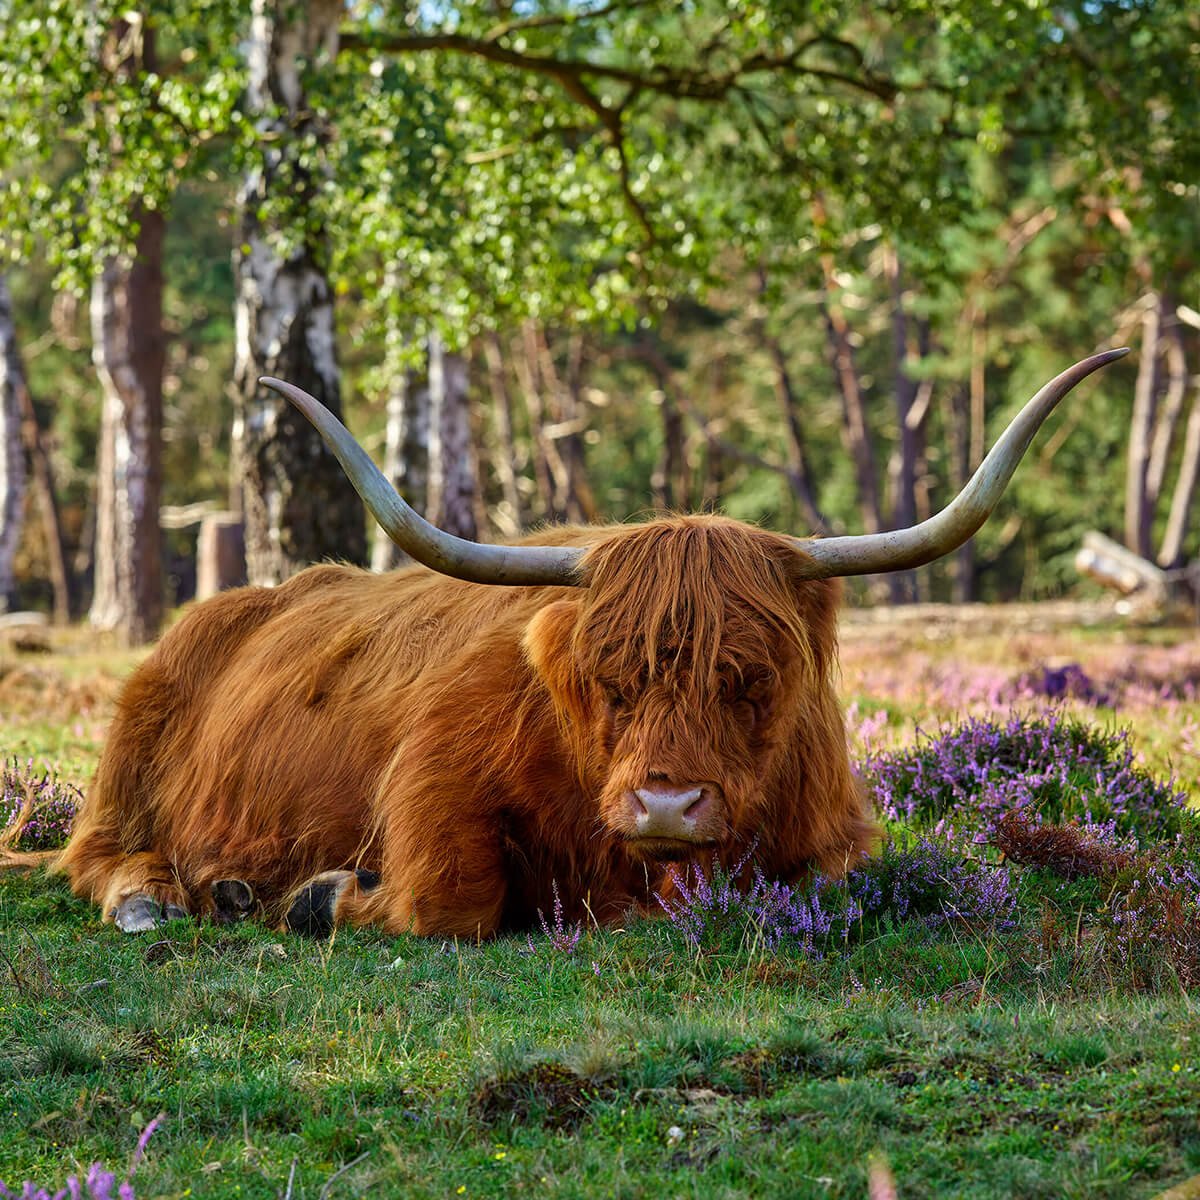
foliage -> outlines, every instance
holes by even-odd
[[[1029,810],[1052,822],[1073,818],[1090,822],[1111,821],[1119,832],[1159,838],[1176,835],[1187,821],[1186,794],[1137,766],[1127,730],[1106,731],[1075,718],[1053,712],[1043,717],[1012,715],[1005,721],[974,717],[934,735],[922,735],[915,747],[874,757],[865,766],[870,791],[881,812],[892,820],[930,826],[942,820],[968,828],[991,827],[1010,810]]]
[[[32,759],[22,763],[14,758],[0,763],[0,846],[21,851],[35,851],[56,849],[65,843],[82,797],[78,788],[59,779],[56,773],[35,769]]]

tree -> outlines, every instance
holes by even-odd
[[[258,140],[240,197],[240,241],[236,251],[238,343],[234,373],[240,402],[235,421],[235,453],[244,519],[248,577],[251,583],[277,584],[311,562],[331,556],[353,562],[366,561],[365,525],[360,502],[337,463],[309,423],[280,396],[257,383],[260,375],[283,377],[310,392],[335,413],[341,413],[340,372],[337,359],[333,293],[328,271],[328,237],[311,198],[322,182],[318,146],[328,131],[305,97],[305,65],[336,56],[342,0],[314,0],[298,5],[286,0],[254,0],[247,55],[250,64],[245,111],[256,124]]]
[[[0,274],[0,612],[11,606],[15,593],[14,560],[22,531],[25,493],[25,468],[21,432],[21,401],[26,385],[14,324],[11,295],[5,277]]]

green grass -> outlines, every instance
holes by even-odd
[[[1200,1167],[1200,1135],[1195,1118],[1200,1021],[1188,997],[1134,996],[1081,984],[1060,964],[1022,955],[1020,942],[895,933],[820,963],[744,947],[698,956],[662,921],[587,935],[571,957],[515,939],[460,946],[356,931],[323,946],[249,926],[231,929],[177,922],[158,937],[122,938],[56,881],[8,875],[0,886],[5,978],[0,991],[0,1179],[61,1181],[68,1166],[127,1161],[139,1129],[159,1111],[167,1114],[137,1178],[139,1195],[278,1197],[295,1162],[294,1195],[316,1196],[342,1165],[358,1160],[327,1193],[500,1196],[526,1189],[549,1195],[863,1196],[868,1155],[882,1149],[908,1196],[1143,1196]]]
[[[870,1155],[886,1156],[903,1197],[1149,1197],[1200,1168],[1200,1019],[1193,999],[1167,980],[1156,993],[1135,993],[1109,971],[1089,936],[1089,915],[1103,899],[1092,880],[1070,885],[1030,872],[1016,930],[896,927],[817,962],[734,931],[714,949],[700,953],[664,921],[637,921],[624,930],[588,930],[572,956],[554,952],[541,936],[467,945],[346,930],[324,945],[265,929],[176,922],[153,935],[124,938],[64,886],[39,874],[0,873],[0,1179],[13,1187],[30,1178],[52,1189],[97,1158],[122,1174],[141,1130],[158,1112],[166,1114],[135,1177],[138,1196],[284,1197],[359,1196],[865,1197]],[[91,743],[70,733],[71,716],[6,712],[0,751],[49,759],[75,780],[90,772]]]

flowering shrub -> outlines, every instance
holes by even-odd
[[[1187,822],[1186,794],[1136,766],[1127,731],[1106,732],[1056,713],[1035,717],[1013,715],[1004,723],[973,717],[932,737],[923,736],[915,747],[869,758],[863,769],[877,805],[884,816],[923,828],[950,816],[965,824],[991,828],[1008,812],[1027,809],[1049,820],[1079,819],[1089,822],[1112,822],[1118,832],[1160,837],[1176,835]]]
[[[728,871],[717,865],[709,878],[694,869],[685,876],[673,870],[671,890],[657,899],[670,920],[695,945],[713,946],[733,934],[755,933],[767,947],[783,946],[817,957],[832,945],[845,942],[857,931],[869,932],[911,919],[931,928],[953,920],[989,922],[1000,928],[1010,925],[1016,901],[1007,869],[956,854],[948,841],[924,837],[909,847],[890,841],[840,881],[816,876],[807,884],[793,887],[766,879],[756,867],[745,887],[747,857]]]
[[[842,884],[865,920],[897,922],[917,918],[930,927],[954,920],[991,923],[1002,928],[1011,924],[1016,901],[1008,869],[956,853],[948,837],[922,837],[908,847],[888,839],[877,854],[847,876]],[[826,884],[827,889],[840,885]]]
[[[31,760],[23,764],[14,758],[0,765],[0,846],[22,851],[54,850],[65,843],[82,797],[79,789],[46,772],[36,773]]]
[[[65,1187],[52,1193],[30,1181],[25,1182],[20,1192],[13,1192],[0,1181],[0,1200],[136,1200],[131,1179],[145,1153],[147,1144],[163,1118],[161,1114],[150,1122],[140,1135],[125,1180],[118,1185],[116,1175],[104,1169],[100,1163],[93,1163],[84,1179],[72,1175],[67,1178]]]
[[[775,947],[786,941],[791,946],[816,956],[834,930],[834,916],[822,906],[822,889],[817,885],[808,890],[794,889],[777,881],[768,881],[757,868],[753,869],[748,889],[743,884],[750,853],[728,870],[717,864],[709,877],[696,868],[683,873],[671,868],[669,890],[656,898],[673,925],[693,944],[709,946],[719,943],[732,932],[740,936],[749,933],[759,936],[767,947]],[[857,916],[857,910],[849,904],[840,922],[844,931]]]

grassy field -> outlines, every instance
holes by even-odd
[[[142,938],[120,936],[56,880],[17,872],[0,876],[0,1179],[18,1193],[25,1179],[53,1189],[100,1160],[123,1180],[141,1131],[162,1113],[132,1180],[138,1197],[510,1196],[704,1196],[866,1197],[871,1162],[887,1162],[901,1197],[1148,1197],[1200,1169],[1200,1025],[1191,978],[1148,937],[1121,950],[1108,919],[1121,878],[1014,869],[1013,906],[1006,921],[879,916],[812,950],[794,939],[773,939],[751,914],[704,922],[696,941],[682,920],[640,920],[623,929],[546,930],[475,946],[343,930],[329,943],[308,942],[257,926],[222,927],[179,921]],[[1197,799],[1200,653],[1184,631],[891,628],[847,621],[845,683],[855,757],[870,759],[932,736],[942,718],[1045,710],[1061,675],[1074,681],[1056,710],[1102,728],[1126,723],[1147,771],[1176,775]],[[31,759],[82,785],[93,769],[116,688],[134,660],[66,635],[44,656],[0,649],[0,756]]]

